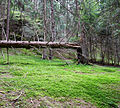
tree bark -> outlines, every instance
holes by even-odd
[[[51,31],[52,35],[50,37],[50,41],[52,41],[52,43],[55,39],[55,27],[54,14],[54,5],[53,4],[54,0],[52,0],[50,1],[51,5]],[[51,60],[53,58],[53,54],[52,51],[53,53],[52,49],[49,49],[49,59]]]
[[[12,0],[8,0],[7,13],[7,28],[6,33],[7,41],[9,41],[9,26],[10,14],[10,1]],[[7,46],[7,64],[9,64],[9,50]]]
[[[9,26],[10,14],[10,1],[12,0],[8,0],[7,13],[7,28],[6,32],[7,42],[9,39]]]
[[[84,64],[89,64],[89,62],[88,58],[87,58],[84,56],[83,56],[82,52],[83,54],[82,49],[83,48],[77,48],[77,56],[78,64],[81,64],[79,63]]]
[[[84,23],[82,23],[82,27],[81,36],[81,40],[82,52],[84,53],[82,53],[85,58],[89,57],[88,50],[87,39],[85,31],[85,27]]]
[[[54,48],[69,48],[74,49],[81,48],[81,46],[77,44],[73,43],[68,43],[60,42],[62,43],[56,42],[43,42],[29,41],[31,42],[25,41],[0,41],[0,48],[12,48],[10,47],[17,48],[25,48],[29,49],[34,47],[38,48],[42,47],[40,48],[47,48],[45,47]]]
[[[4,32],[5,20],[4,22],[5,16],[5,3],[3,6],[3,11],[2,9],[3,13],[2,18],[3,18],[2,31],[2,40],[6,39],[5,38],[5,32],[4,34],[5,30]]]
[[[77,30],[76,34],[77,38],[79,34],[79,30],[80,20],[79,9],[78,4],[78,0],[75,0],[76,7],[76,11],[75,14],[76,12],[75,21],[75,26],[77,26]]]
[[[43,6],[44,12],[44,43],[46,41],[47,35],[47,30],[46,32],[47,28],[46,21],[47,20],[46,15],[47,17],[46,12],[47,12],[46,7],[46,0],[44,0]],[[46,49],[43,49],[42,59],[46,59],[47,58],[47,54]]]

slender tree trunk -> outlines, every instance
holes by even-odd
[[[10,1],[12,0],[8,0],[7,13],[7,26],[6,33],[7,41],[9,41],[9,26],[10,14]]]
[[[93,36],[89,37],[89,50],[90,60],[94,59],[92,57],[92,37]]]
[[[9,26],[10,14],[10,1],[12,0],[8,0],[7,13],[7,26],[6,33],[7,41],[9,41]],[[9,64],[9,49],[7,47],[7,64]]]
[[[93,60],[95,63],[96,59],[96,52],[97,54],[96,49],[96,45],[94,41],[93,44]],[[87,46],[87,45],[86,44],[86,46]],[[88,52],[87,53],[88,55]],[[86,54],[86,56],[87,56],[87,55]]]
[[[101,40],[101,62],[103,65],[105,61],[105,57],[104,48],[104,42],[102,38]]]
[[[55,39],[55,27],[54,14],[54,4],[53,6],[54,0],[52,0],[50,1],[51,7],[51,30],[52,36],[51,34],[50,41],[52,41],[52,43]],[[49,59],[51,60],[53,57],[53,53],[52,49],[49,49]]]
[[[82,48],[82,52],[84,57],[86,58],[90,55],[88,55],[88,50],[87,39],[85,31],[85,26],[83,22],[82,27],[81,35],[82,43],[81,41]]]
[[[46,6],[46,0],[44,0],[43,8],[44,10],[44,41],[46,41],[47,35],[47,30],[46,32],[47,27],[46,22],[47,18],[45,17],[47,16],[46,11],[47,13]],[[42,59],[46,59],[47,57],[47,50],[45,49],[43,49],[43,52]]]
[[[79,30],[80,20],[79,9],[78,4],[78,0],[75,0],[76,7],[76,11],[75,14],[76,12],[75,21],[75,26],[77,26],[77,30],[76,35],[78,37],[79,32],[78,34]]]
[[[5,20],[5,4],[3,4],[2,10],[3,8],[2,13],[3,22],[2,25],[2,40],[6,39],[5,38],[5,32],[4,27],[5,23],[4,18]]]
[[[54,31],[55,26],[54,17],[54,8],[53,4],[54,0],[51,0],[50,4],[51,2],[51,30],[52,36],[50,37],[50,41],[54,41],[55,35],[54,37],[55,29]]]
[[[82,58],[82,50],[83,49],[79,48],[77,50],[77,56],[78,64],[83,63]]]

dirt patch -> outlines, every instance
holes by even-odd
[[[75,71],[73,71],[73,72],[81,74],[85,74],[88,75],[90,73],[86,73]]]
[[[76,107],[77,108],[97,108],[95,106],[89,103],[84,101],[85,100],[77,99],[65,100],[65,98],[64,97],[56,99],[56,100],[49,97],[41,97],[38,99],[32,99],[32,98],[28,100],[29,106],[31,103],[31,108],[43,107],[54,108],[68,108],[68,107],[72,108]]]
[[[65,98],[63,97],[58,99],[54,99],[46,96],[44,97],[40,97],[36,99],[33,99],[31,98],[26,101],[24,100],[22,100],[22,98],[24,95],[18,99],[18,100],[14,102],[13,99],[16,97],[14,96],[19,96],[19,92],[8,92],[10,93],[5,94],[7,93],[0,93],[0,105],[4,107],[8,107],[9,106],[10,108],[14,108],[18,107],[23,108],[21,107],[28,108],[36,108],[40,107],[47,108],[75,108],[73,107],[78,108],[96,108],[96,106],[92,105],[92,104],[80,99],[74,99],[68,100],[64,100]],[[61,99],[62,101],[59,100]]]
[[[74,70],[74,71],[68,69],[64,69],[64,70],[69,71],[71,71],[75,73],[83,74],[87,74],[89,73],[79,72]]]
[[[75,71],[72,71],[79,74],[90,75],[96,75],[101,74],[105,74],[105,72],[97,73],[87,73]]]
[[[4,75],[0,75],[0,78],[13,78],[13,76],[9,74],[2,74]]]
[[[7,108],[5,107],[14,108],[18,107],[22,108],[24,105],[24,100],[23,102],[22,97],[26,96],[24,95],[23,93],[20,97],[21,91],[16,91],[18,92],[11,91],[5,92],[1,90],[0,91],[1,91],[0,94],[0,104],[1,108],[3,107],[4,108],[4,107]]]
[[[73,72],[78,74],[89,75],[94,75],[101,74],[105,74],[105,72],[97,73],[86,73],[73,70],[73,71],[68,69],[64,69],[64,70]],[[91,71],[92,71],[92,70],[91,69]]]

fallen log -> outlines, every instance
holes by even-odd
[[[53,48],[69,48],[74,49],[81,48],[81,46],[77,44],[73,43],[69,43],[61,42],[62,43],[56,42],[44,42],[30,41],[31,42],[25,41],[2,41],[4,40],[0,41],[0,48],[25,48],[29,49],[34,47],[39,48],[44,48],[48,47]]]
[[[0,41],[0,48],[24,48],[28,49],[36,47],[34,48],[47,48],[45,47],[54,48],[65,48],[76,49],[77,53],[78,64],[82,63],[83,64],[88,64],[88,60],[86,63],[86,59],[82,56],[82,49],[80,45],[75,43],[71,43],[59,42],[44,42],[30,41],[31,42],[25,41],[2,41],[4,40]]]

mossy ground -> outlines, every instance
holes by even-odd
[[[61,106],[66,106],[71,107],[71,105],[74,107],[83,107],[80,105],[85,104],[89,104],[85,106],[87,107],[92,106],[100,108],[115,108],[119,107],[120,103],[120,68],[112,67],[106,67],[95,65],[92,66],[88,65],[78,65],[71,63],[68,65],[62,60],[56,59],[50,60],[52,61],[46,60],[42,60],[40,56],[36,56],[32,54],[27,55],[19,53],[15,53],[17,54],[10,54],[10,63],[9,65],[5,64],[1,56],[0,59],[0,97],[1,95],[0,102],[0,106],[4,107],[8,106],[25,107],[31,105],[32,108],[32,103],[39,103],[38,107],[49,107],[47,106],[55,107],[55,105]],[[59,105],[58,104],[56,105],[55,102],[59,102]],[[19,97],[18,100],[14,100],[18,97]],[[48,101],[48,100],[52,100],[53,101]],[[27,52],[25,53],[29,53],[31,52]]]

